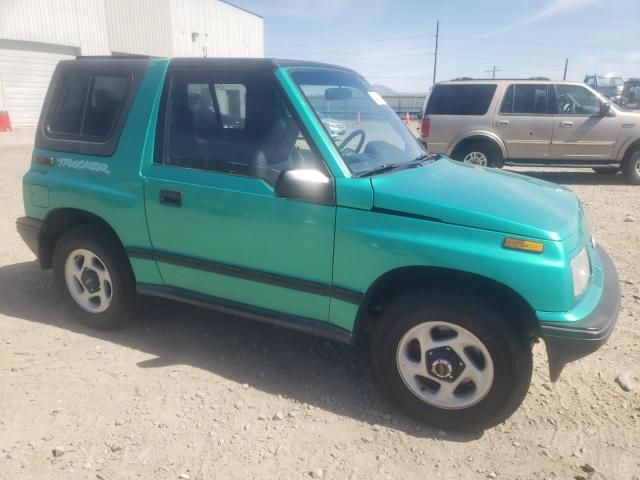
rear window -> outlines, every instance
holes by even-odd
[[[129,91],[130,81],[129,77],[121,75],[93,75],[86,73],[69,73],[62,78],[60,90],[47,126],[47,130],[52,138],[60,138],[81,139],[85,141],[104,141],[110,137],[122,110]]]
[[[482,115],[486,114],[496,89],[496,84],[475,84],[471,85],[439,85],[435,87],[429,99],[426,115]]]

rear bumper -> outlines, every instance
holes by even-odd
[[[603,287],[600,299],[594,310],[587,316],[575,322],[540,322],[543,338],[546,345],[549,363],[551,381],[557,381],[565,365],[590,354],[596,351],[607,341],[615,326],[620,305],[620,287],[616,269],[610,257],[601,247],[597,247],[598,254],[600,259],[603,277]]]
[[[34,254],[38,257],[39,247],[39,240],[43,222],[40,220],[29,217],[21,217],[16,220],[16,227],[19,234],[23,240]]]

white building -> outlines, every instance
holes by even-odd
[[[78,55],[140,54],[164,57],[260,57],[264,56],[263,19],[259,16],[219,0],[0,0],[0,111],[8,111],[14,127],[36,126],[47,87],[58,60],[71,59]]]

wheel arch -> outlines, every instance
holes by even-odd
[[[56,244],[62,235],[71,228],[86,224],[95,224],[105,229],[112,235],[124,252],[124,247],[119,237],[111,225],[105,220],[99,216],[90,212],[81,209],[71,208],[58,208],[48,213],[43,222],[38,245],[38,259],[42,268],[47,269],[52,267],[53,261],[53,254]]]
[[[477,142],[488,143],[499,149],[503,159],[507,159],[507,152],[504,143],[500,137],[490,132],[471,132],[458,137],[451,143],[451,147],[447,153],[448,156],[453,157],[460,149],[469,144]]]
[[[532,338],[539,338],[541,334],[539,324],[534,310],[520,294],[506,285],[484,276],[458,270],[439,267],[417,266],[409,266],[393,269],[383,274],[372,283],[365,293],[359,307],[354,328],[354,337],[365,331],[372,331],[378,316],[389,302],[398,295],[410,289],[426,288],[430,286],[446,287],[464,294],[477,295],[504,318],[518,334]]]
[[[626,161],[630,157],[632,153],[640,149],[640,137],[631,140],[628,145],[622,147],[620,150],[619,160],[622,162]]]

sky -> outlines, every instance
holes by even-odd
[[[440,27],[437,81],[461,77],[487,78],[494,65],[498,70],[495,76],[506,78],[524,78],[534,76],[562,79],[565,59],[569,59],[567,79],[583,81],[586,73],[613,74],[625,77],[640,77],[640,0],[324,0],[229,0],[233,4],[264,16],[265,56],[330,62],[356,69],[373,84],[381,84],[401,92],[422,93],[432,85],[436,22],[440,19]]]

